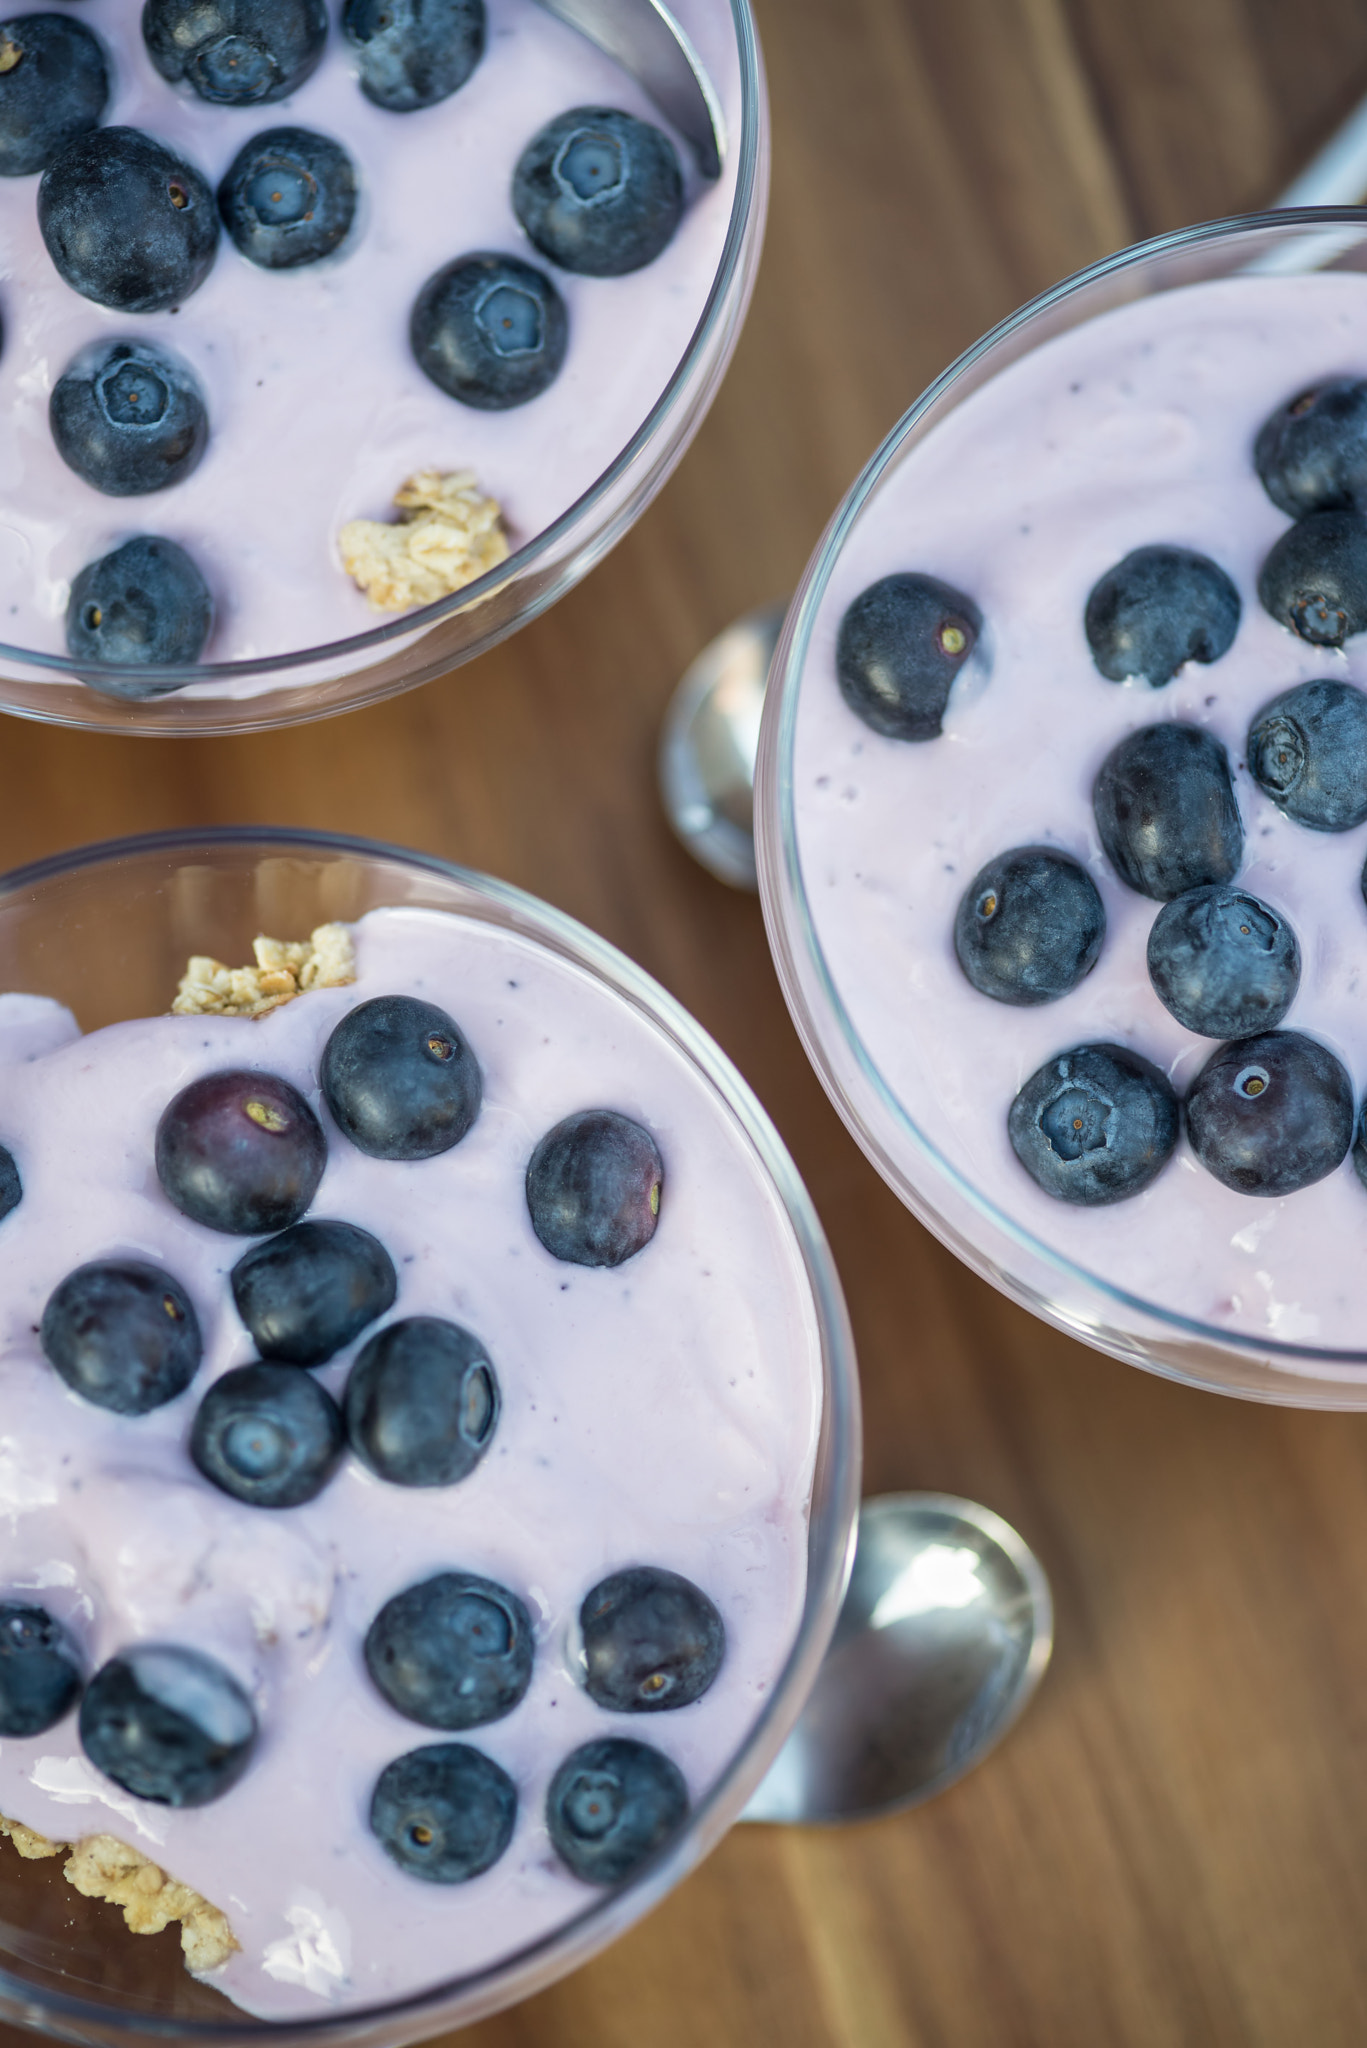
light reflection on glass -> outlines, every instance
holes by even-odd
[[[869,1624],[875,1631],[936,1608],[960,1609],[985,1596],[979,1573],[981,1560],[976,1549],[932,1543],[916,1554],[881,1595],[870,1616]]]

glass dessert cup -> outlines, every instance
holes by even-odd
[[[0,878],[0,987],[47,995],[72,1007],[84,1029],[164,1011],[188,954],[209,947],[225,958],[240,958],[258,931],[301,933],[381,907],[417,907],[454,913],[539,944],[617,995],[679,1054],[715,1099],[785,1214],[809,1291],[822,1359],[822,1412],[809,1516],[807,1591],[798,1633],[764,1711],[676,1838],[622,1888],[585,1896],[585,1909],[548,1936],[475,1973],[380,2008],[348,2010],[298,2024],[256,2020],[186,1974],[174,1930],[153,1938],[128,1933],[116,1908],[75,1896],[56,1861],[24,1862],[0,1844],[0,2016],[63,2040],[91,2045],[162,2039],[205,2043],[401,2044],[474,2020],[535,1992],[576,1967],[642,1916],[712,1848],[745,1806],[799,1715],[834,1627],[852,1552],[860,1473],[858,1396],[851,1339],[837,1278],[812,1205],[773,1127],[743,1080],[697,1024],[636,966],[580,925],[514,888],[422,855],[340,836],[246,828],[149,836],[79,849]]]
[[[870,1160],[914,1214],[977,1273],[1053,1325],[1118,1358],[1187,1384],[1287,1405],[1350,1409],[1367,1408],[1367,1331],[1359,1349],[1275,1339],[1212,1324],[1123,1288],[1027,1228],[913,1116],[888,1081],[851,1014],[821,942],[800,846],[795,768],[800,700],[818,620],[841,553],[867,520],[878,518],[885,491],[915,449],[967,399],[1040,345],[1116,308],[1191,284],[1226,278],[1367,267],[1367,214],[1358,209],[1305,209],[1201,225],[1119,252],[1041,295],[975,344],[916,401],[870,460],[832,519],[804,574],[770,672],[757,767],[757,860],[766,924],[784,991],[804,1045],[832,1101]],[[810,672],[835,686],[820,663]],[[1003,1010],[1003,1029],[1010,1032],[1013,1011]],[[1163,716],[1161,701],[1144,715]]]
[[[769,178],[769,120],[761,56],[749,0],[728,0],[734,28],[735,104],[721,178],[732,197],[717,271],[689,343],[643,422],[588,491],[500,565],[446,598],[397,616],[378,615],[375,627],[324,644],[259,658],[151,668],[113,667],[0,642],[0,709],[45,722],[119,732],[204,735],[264,730],[341,713],[412,689],[472,659],[535,617],[576,584],[619,541],[670,476],[700,425],[726,370],[748,307],[761,252]],[[145,682],[167,693],[135,701],[109,695],[81,679],[106,677],[114,684]]]

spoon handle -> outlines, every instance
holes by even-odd
[[[662,0],[539,0],[539,5],[581,33],[630,73],[693,149],[702,175],[712,180],[719,176],[726,147],[724,121],[718,97],[687,35]]]

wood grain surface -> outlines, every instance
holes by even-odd
[[[1367,8],[1342,0],[757,0],[774,101],[775,175],[767,252],[752,317],[716,407],[668,490],[609,561],[539,624],[455,675],[372,712],[262,738],[188,743],[94,737],[4,722],[0,857],[5,866],[106,834],[206,822],[276,822],[368,832],[491,870],[558,903],[623,946],[683,999],[738,1061],[785,1133],[833,1240],[857,1328],[868,1423],[867,1491],[926,1486],[980,1497],[1018,1525],[1051,1572],[1059,1607],[1056,1663],[1026,1720],[984,1767],[920,1812],[835,1833],[742,1827],[652,1919],[573,1979],[461,2037],[473,2048],[1208,2048],[1361,2048],[1367,2023],[1367,1420],[1245,1406],[1161,1384],[1047,1331],[969,1275],[904,1213],[845,1135],[805,1063],[775,985],[756,903],[714,884],[673,844],[656,807],[653,747],[671,684],[698,646],[736,612],[789,590],[842,489],[907,402],[964,344],[1034,291],[1125,240],[1267,201],[1367,88]]]

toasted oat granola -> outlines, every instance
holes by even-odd
[[[259,1017],[311,990],[347,985],[355,981],[354,951],[348,927],[337,922],[317,927],[307,941],[285,942],[262,936],[254,940],[255,965],[232,969],[209,956],[191,956],[171,1009],[177,1015],[218,1015]]]
[[[121,1906],[129,1931],[146,1935],[161,1932],[172,1920],[181,1922],[181,1943],[188,1969],[199,1974],[217,1968],[239,1947],[225,1914],[190,1887],[173,1878],[140,1851],[107,1834],[92,1835],[73,1842],[56,1841],[0,1815],[0,1837],[9,1836],[21,1857],[34,1860],[67,1853],[64,1875],[80,1894]]]
[[[339,543],[343,565],[378,610],[399,611],[430,603],[465,586],[507,558],[509,550],[498,503],[480,492],[474,473],[467,470],[445,473],[427,468],[408,480],[394,497],[400,519],[390,523],[361,519],[350,521],[340,530]]]

